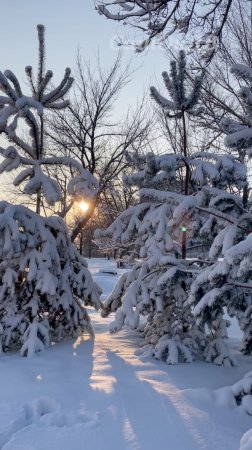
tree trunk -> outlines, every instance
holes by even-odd
[[[185,158],[185,162],[186,170],[184,188],[184,194],[187,195],[189,194],[189,190],[190,172],[190,168],[188,163],[187,162],[187,133],[186,126],[185,113],[183,110],[182,115],[183,134],[183,154]]]
[[[184,190],[184,194],[187,195],[189,194],[189,190],[190,172],[190,168],[188,163],[187,162],[187,134],[185,117],[185,113],[184,110],[182,114],[183,134],[183,152],[185,159],[186,172],[185,177]],[[184,231],[182,228],[182,259],[186,259],[186,228]]]
[[[182,231],[182,259],[186,259],[186,249],[187,251],[186,244],[186,231]]]
[[[39,189],[38,193],[37,191],[36,206],[36,213],[40,215],[41,205],[41,189]]]
[[[44,136],[44,125],[43,116],[41,116],[40,119],[40,141],[37,145],[37,151],[36,149],[37,155],[37,159],[40,159],[43,155]],[[41,188],[40,188],[37,193],[36,206],[36,213],[39,214],[40,214],[41,206]]]
[[[81,231],[80,235],[80,239],[79,250],[80,255],[83,255],[83,234]]]
[[[248,201],[248,197],[249,191],[248,183],[244,186],[243,191],[243,204],[244,208],[247,208]]]
[[[94,201],[90,206],[90,207],[87,212],[87,213],[77,224],[73,230],[71,237],[71,240],[73,243],[79,234],[83,229],[88,222],[92,216],[94,212],[96,205],[96,201]]]
[[[92,257],[92,241],[90,238],[89,242],[88,253],[88,258],[91,259]]]

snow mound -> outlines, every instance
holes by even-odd
[[[0,419],[0,448],[3,450],[17,449],[38,450],[48,448],[67,448],[63,441],[61,447],[52,446],[51,441],[57,440],[62,433],[62,429],[64,430],[63,434],[71,434],[73,428],[83,428],[95,426],[98,422],[98,416],[95,414],[88,414],[84,412],[75,413],[71,411],[66,413],[63,409],[59,402],[54,399],[44,397],[26,403],[22,406],[18,405],[9,405],[9,409],[3,410]],[[49,435],[51,440],[46,440]]]
[[[252,429],[250,429],[243,435],[241,439],[240,446],[239,450],[252,450]]]
[[[217,389],[213,391],[206,389],[199,389],[187,390],[187,394],[190,398],[198,400],[207,401],[211,401],[220,406],[228,408],[233,408],[238,407],[240,411],[247,414],[252,416],[252,372],[248,372],[242,379],[238,381],[234,384],[230,386],[225,386],[221,388]]]

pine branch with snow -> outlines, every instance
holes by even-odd
[[[174,117],[181,118],[184,113],[194,116],[198,115],[202,113],[202,107],[195,108],[199,101],[200,93],[204,78],[204,71],[202,71],[200,75],[194,78],[193,85],[190,92],[188,93],[186,66],[186,57],[185,53],[182,49],[179,53],[177,61],[173,60],[170,65],[170,75],[166,72],[162,72],[163,81],[171,99],[172,100],[167,99],[160,94],[154,86],[150,87],[151,96],[162,109],[167,117],[174,118]]]

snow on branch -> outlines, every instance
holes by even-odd
[[[250,85],[252,78],[252,69],[246,65],[240,64],[235,64],[231,67],[231,71],[239,80],[244,80],[247,85],[240,87],[238,94],[244,107],[245,113],[242,121],[238,122],[231,119],[227,117],[221,120],[221,127],[226,134],[225,143],[226,146],[237,151],[240,156],[244,158],[243,154],[244,150],[250,158],[252,154],[252,93]]]
[[[118,21],[131,26],[145,33],[147,38],[136,45],[136,51],[141,52],[157,37],[162,40],[164,40],[177,31],[184,34],[191,30],[199,29],[204,31],[201,41],[205,41],[209,35],[214,37],[216,41],[221,38],[233,1],[234,0],[215,0],[210,2],[200,3],[194,1],[182,0],[183,1],[172,0],[96,0],[96,8],[99,14],[111,20]],[[205,57],[211,57],[215,49],[206,47]]]
[[[189,87],[187,86],[186,59],[185,53],[182,49],[179,53],[177,61],[175,60],[171,61],[170,66],[170,75],[166,72],[162,73],[164,84],[170,96],[171,100],[167,99],[160,94],[154,86],[150,88],[151,97],[155,100],[158,105],[161,106],[166,116],[171,118],[175,117],[182,118],[185,113],[195,116],[200,115],[203,111],[201,107],[195,108],[199,101],[199,97],[204,78],[204,71],[202,71],[200,75],[195,77],[193,81],[193,86],[188,94],[187,91]]]
[[[84,169],[80,163],[73,158],[63,157],[54,157],[42,158],[34,160],[20,156],[14,146],[11,146],[5,149],[0,148],[0,152],[5,158],[0,165],[0,174],[5,171],[9,172],[23,165],[29,165],[31,167],[20,172],[12,183],[16,186],[28,180],[24,186],[23,191],[30,195],[35,194],[41,190],[47,200],[48,204],[52,205],[61,199],[61,191],[57,182],[42,172],[43,166],[58,165],[68,166],[78,172],[69,180],[67,188],[69,195],[73,196],[76,200],[82,197],[93,200],[97,194],[99,189],[99,185],[97,180],[88,170]]]
[[[206,186],[212,186],[220,189],[224,189],[234,184],[237,188],[241,188],[246,184],[247,176],[247,170],[246,165],[241,163],[238,158],[234,157],[233,155],[208,153],[209,152],[198,152],[186,158],[183,155],[171,153],[160,155],[155,155],[151,153],[141,158],[141,169],[131,175],[124,177],[125,184],[141,188],[141,192],[146,192],[143,190],[153,188],[160,191],[160,196],[165,196],[165,190],[159,188],[166,186],[170,192],[179,178],[179,174],[182,168],[190,167],[190,183],[193,191],[200,190]],[[131,165],[132,165],[138,167],[139,163],[138,155],[128,155]]]

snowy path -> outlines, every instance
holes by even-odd
[[[237,450],[241,434],[249,428],[251,421],[248,417],[239,415],[237,411],[217,406],[208,402],[204,404],[200,396],[199,405],[192,404],[186,391],[180,389],[181,382],[191,389],[202,378],[202,385],[206,386],[207,369],[218,384],[218,372],[226,369],[213,367],[204,363],[185,366],[168,367],[161,363],[150,360],[144,362],[134,355],[133,339],[125,331],[116,336],[107,334],[108,321],[93,313],[96,332],[96,341],[81,339],[75,343],[60,345],[31,360],[26,360],[16,356],[6,357],[2,364],[1,379],[4,373],[8,375],[8,390],[1,391],[0,436],[0,447],[4,450],[131,450]],[[12,370],[14,361],[16,371]]]
[[[225,406],[217,406],[210,398],[208,393],[217,388],[234,382],[251,369],[251,364],[245,358],[241,367],[231,369],[200,363],[196,363],[171,367],[151,359],[142,360],[134,354],[136,346],[136,334],[124,331],[112,336],[108,332],[109,319],[103,319],[96,313],[91,313],[96,333],[95,341],[82,336],[78,341],[58,345],[29,360],[16,355],[6,355],[0,359],[0,449],[5,450],[238,450],[241,436],[251,425],[251,418]],[[115,281],[110,276],[96,273],[96,277],[104,285],[106,295]]]

